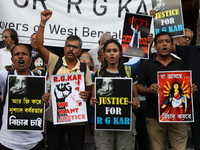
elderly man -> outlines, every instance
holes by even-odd
[[[180,36],[180,37],[173,38],[173,43],[179,45],[185,46],[189,46],[190,45],[193,38],[194,33],[193,32],[191,29],[187,28],[185,28],[184,31],[184,36]]]
[[[5,70],[5,69],[9,71],[9,70],[13,70],[15,68],[12,66],[12,62],[10,58],[11,58],[11,54],[10,50],[16,45],[18,44],[18,36],[17,32],[13,29],[7,29],[5,30],[4,30],[2,34],[2,38],[4,46],[4,48],[1,48],[0,51],[0,57],[1,55],[0,64],[0,70]]]

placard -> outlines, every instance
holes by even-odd
[[[148,42],[147,38],[150,32],[151,26],[152,17],[151,16],[136,14],[130,13],[126,13],[126,14],[124,22],[122,40],[123,56],[134,57],[132,56],[144,58],[146,59],[149,58],[149,50]]]
[[[184,35],[184,26],[182,9],[181,0],[152,0],[152,7],[153,9],[156,13],[156,15],[154,19],[154,29],[155,35],[161,32],[169,32],[173,37],[182,36]]]
[[[158,85],[160,86],[158,95],[159,113],[159,122],[193,122],[194,120],[193,107],[193,96],[191,92],[192,80],[192,78],[191,71],[172,71],[164,72],[166,71],[162,71],[158,72]]]
[[[41,98],[41,97],[45,92],[44,93],[45,85],[45,77],[41,76],[35,76],[9,75],[8,80],[9,85],[8,88],[9,93],[8,96],[8,105],[7,124],[7,128],[8,130],[29,131],[43,131],[44,129],[44,116],[45,108],[44,103]]]
[[[53,118],[54,124],[65,124],[69,123],[86,122],[87,120],[87,115],[86,102],[81,99],[79,93],[80,91],[84,91],[85,89],[84,73],[82,72],[78,72],[80,73],[71,73],[59,75],[52,75],[51,78],[51,88],[52,98]]]
[[[132,126],[132,105],[128,104],[128,101],[132,101],[132,78],[109,78],[103,77],[105,78],[96,77],[95,80],[95,88],[96,98],[98,102],[95,106],[95,130],[126,131],[130,131]]]

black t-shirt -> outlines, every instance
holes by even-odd
[[[120,73],[118,72],[111,72],[106,70],[105,75],[105,77],[120,77]],[[131,78],[133,79],[133,83],[136,82],[136,77],[135,73],[133,69],[131,69]],[[98,71],[96,71],[93,79],[92,80],[94,83],[95,81],[95,77],[99,76],[97,74]]]
[[[186,68],[186,67],[185,63],[181,60],[177,59],[172,56],[172,61],[166,66],[165,66],[158,61],[156,59],[156,55],[153,56],[153,57],[148,60],[144,61],[141,66],[139,71],[138,78],[138,84],[141,84],[146,85],[147,89],[151,84],[156,83],[157,83],[157,72],[160,71],[168,71],[185,70]],[[158,119],[158,94],[148,94],[150,95],[146,95],[146,115],[147,117],[156,118]]]
[[[192,70],[192,83],[195,83],[199,89],[200,87],[200,47],[196,46],[181,46],[177,45],[176,48],[177,54],[185,63],[187,67],[187,69]],[[200,96],[200,90],[198,90],[195,94],[195,95]]]

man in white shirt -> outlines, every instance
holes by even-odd
[[[2,36],[3,44],[5,47],[0,49],[0,57],[1,55],[0,64],[0,70],[4,70],[6,69],[7,71],[14,70],[14,66],[13,68],[11,58],[11,53],[10,51],[14,46],[18,44],[18,36],[17,32],[13,29],[7,29],[3,31]]]
[[[5,99],[5,104],[1,105],[3,106],[3,110],[2,125],[0,132],[0,136],[1,150],[6,150],[10,149],[17,150],[37,150],[41,148],[40,141],[41,141],[43,137],[41,132],[29,131],[16,131],[8,130],[6,129],[7,123],[6,116],[7,118],[8,108],[8,98]],[[20,45],[18,45],[11,49],[12,58],[12,62],[15,66],[14,75],[28,75],[33,76],[34,74],[29,69],[30,66],[32,61],[31,54],[31,50],[29,50],[26,46]],[[8,74],[8,71],[4,70],[0,70],[0,90],[4,96],[8,97],[5,92],[6,86],[6,82]],[[44,100],[43,97],[42,100]]]

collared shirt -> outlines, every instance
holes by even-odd
[[[186,66],[184,62],[183,61],[173,57],[172,55],[172,61],[166,66],[163,65],[163,64],[156,60],[156,56],[158,55],[154,55],[153,57],[148,60],[144,61],[141,66],[140,69],[138,76],[138,84],[141,84],[146,85],[147,89],[151,84],[156,83],[157,83],[157,72],[160,71],[168,71],[185,70],[186,68]],[[146,95],[146,115],[147,117],[156,118],[158,119],[158,95],[156,94],[150,94]]]
[[[0,58],[1,56],[0,63],[0,70],[5,70],[5,66],[8,65],[12,65],[11,56],[10,50],[9,52],[5,47],[3,48],[1,48],[0,51]]]

